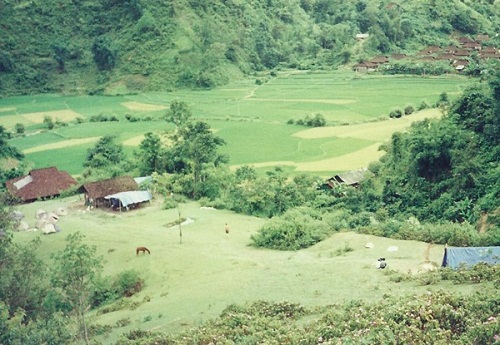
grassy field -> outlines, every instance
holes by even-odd
[[[13,131],[16,123],[24,124],[28,135],[14,139],[10,142],[25,152],[28,158],[38,167],[53,165],[74,175],[81,174],[87,148],[94,145],[99,136],[107,134],[116,135],[129,154],[137,147],[143,134],[148,131],[166,130],[173,127],[161,119],[172,100],[182,100],[190,106],[194,117],[208,122],[227,143],[221,150],[230,157],[230,164],[236,167],[245,164],[252,164],[263,169],[277,165],[287,166],[290,172],[310,172],[323,177],[335,172],[362,168],[380,157],[378,147],[396,131],[404,130],[411,122],[430,116],[439,116],[439,111],[435,110],[388,121],[389,111],[411,105],[415,108],[423,101],[433,105],[441,93],[446,92],[452,100],[473,80],[458,76],[428,77],[361,75],[348,71],[328,73],[282,72],[275,77],[264,75],[238,81],[224,87],[206,91],[183,91],[117,96],[78,96],[38,95],[0,99],[0,124]],[[329,127],[313,129],[286,123],[290,120],[296,121],[319,113],[327,120]],[[45,116],[68,123],[68,127],[59,127],[47,133],[42,122]],[[120,122],[88,122],[89,117],[98,115],[115,116]],[[126,114],[143,120],[149,117],[151,121],[127,122]],[[84,123],[76,124],[76,118],[87,119]]]
[[[196,202],[181,205],[181,215],[192,223],[182,225],[182,243],[180,243],[179,226],[166,227],[178,218],[177,209],[162,210],[157,199],[152,204],[131,212],[114,213],[98,210],[86,212],[81,199],[75,196],[69,198],[22,205],[20,209],[31,226],[35,223],[35,212],[39,209],[50,211],[63,206],[69,211],[59,222],[62,232],[51,235],[43,235],[38,232],[15,233],[15,240],[22,242],[38,237],[43,241],[39,253],[49,268],[51,262],[50,253],[65,248],[65,236],[78,230],[84,234],[86,243],[97,246],[98,254],[104,257],[104,274],[112,276],[129,269],[138,270],[145,283],[143,291],[126,300],[127,304],[122,309],[104,314],[92,313],[92,322],[115,327],[104,343],[113,343],[119,334],[135,328],[176,333],[190,327],[200,325],[207,320],[216,316],[229,304],[260,300],[297,302],[307,306],[325,305],[353,300],[377,301],[385,295],[406,295],[444,287],[469,293],[474,287],[441,285],[421,286],[414,282],[394,283],[389,280],[391,270],[411,274],[417,273],[425,259],[427,244],[413,241],[401,241],[351,233],[340,233],[306,250],[287,252],[257,249],[249,246],[250,238],[266,220],[220,210],[201,208]],[[439,266],[442,259],[443,247],[437,245],[430,248],[429,259]],[[375,265],[378,257],[386,257],[389,270],[376,270]],[[136,246],[148,246],[152,255],[135,255]],[[227,221],[231,230],[228,238],[224,233],[224,225]],[[126,327],[116,327],[117,321],[130,321]],[[398,252],[386,251],[389,246],[398,246]],[[376,246],[371,249],[364,248],[369,241]],[[342,253],[346,245],[353,251]]]

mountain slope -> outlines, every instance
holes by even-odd
[[[3,95],[48,92],[90,93],[101,92],[109,85],[128,90],[165,90],[184,87],[207,88],[227,83],[230,78],[280,67],[307,69],[332,68],[381,53],[398,52],[415,52],[424,45],[451,45],[456,34],[474,36],[478,34],[488,34],[498,40],[494,35],[500,27],[498,1],[457,1],[440,2],[433,0],[420,1],[260,0],[181,0],[175,1],[141,0],[95,0],[81,2],[70,0],[39,1],[0,0],[0,91]],[[356,44],[355,34],[364,32],[371,35],[363,45]]]

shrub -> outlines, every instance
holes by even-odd
[[[396,109],[396,110],[391,111],[389,115],[390,118],[401,118],[403,113],[400,109]]]
[[[21,134],[21,135],[25,133],[25,127],[24,125],[20,123],[16,123],[15,126],[15,130],[17,134]]]
[[[47,127],[50,131],[51,130],[55,127],[55,123],[52,117],[45,115],[47,116],[44,116],[43,122]]]
[[[92,307],[97,307],[104,304],[111,302],[115,300],[119,297],[112,285],[111,281],[108,276],[103,278],[98,279],[95,284],[93,294],[92,292],[91,301]]]
[[[355,251],[354,250],[354,248],[350,246],[351,245],[347,242],[345,242],[343,247],[339,248],[335,251],[335,256],[341,256],[349,252]]]
[[[288,211],[281,216],[273,218],[261,228],[257,234],[251,236],[252,246],[261,247],[280,250],[297,250],[302,248],[306,248],[324,239],[334,231],[318,218],[318,214],[312,209],[301,208],[299,209],[293,209]]]
[[[418,105],[417,109],[418,111],[430,108],[430,105],[425,101],[420,101],[422,102]]]
[[[414,111],[414,107],[410,105],[406,106],[404,109],[404,113],[405,115],[409,115],[413,113]]]
[[[357,229],[371,225],[372,221],[372,218],[374,218],[374,214],[370,212],[361,212],[355,214],[351,216],[348,222],[349,227],[352,229]]]
[[[143,281],[140,277],[139,272],[132,270],[127,270],[120,273],[116,279],[113,285],[115,290],[119,296],[124,296],[129,297],[141,291],[143,285]]]

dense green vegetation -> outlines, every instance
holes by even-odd
[[[164,1],[113,0],[76,2],[68,0],[58,0],[53,2],[4,0],[0,4],[0,94],[27,94],[45,92],[86,93],[117,92],[133,92],[139,90],[165,90],[186,87],[209,88],[226,83],[230,80],[262,70],[278,69],[283,67],[305,69],[329,69],[384,53],[414,53],[426,45],[447,45],[456,42],[456,35],[489,34],[495,41],[489,43],[498,46],[499,16],[499,1],[393,1],[271,0],[238,1],[196,1],[192,0]],[[359,33],[370,33],[367,41],[357,42],[355,36]]]
[[[227,307],[219,317],[203,326],[175,337],[171,337],[153,332],[133,331],[127,334],[118,341],[116,345],[149,344],[199,344],[226,343],[251,344],[264,342],[270,344],[300,343],[304,344],[331,343],[354,344],[366,343],[373,344],[447,344],[451,343],[464,344],[482,343],[487,344],[496,344],[499,340],[499,325],[497,317],[499,311],[498,290],[492,294],[478,293],[468,297],[461,297],[442,291],[433,294],[400,298],[386,297],[382,303],[371,305],[356,301],[341,306],[335,305],[313,309],[309,309],[297,304],[287,302],[275,303],[260,301],[241,306],[233,305]]]
[[[164,208],[176,208],[187,197],[206,205],[269,219],[251,239],[252,246],[291,251],[307,248],[342,230],[395,238],[461,246],[500,245],[500,71],[484,70],[483,78],[451,101],[444,92],[433,105],[443,110],[443,118],[415,123],[404,133],[395,133],[383,147],[385,155],[369,167],[369,176],[356,188],[341,185],[322,189],[322,180],[311,174],[289,175],[281,166],[263,173],[245,165],[231,171],[223,148],[227,141],[207,122],[216,104],[195,103],[203,112],[173,98],[155,102],[169,107],[167,111],[154,111],[142,118],[123,111],[115,102],[99,98],[111,111],[104,115],[88,96],[71,98],[86,118],[76,118],[73,124],[48,116],[27,129],[45,132],[25,139],[25,123],[11,123],[17,137],[0,125],[1,162],[21,161],[0,170],[0,181],[24,174],[30,163],[20,150],[73,138],[97,137],[70,150],[35,153],[44,162],[56,152],[87,180],[129,173],[153,174],[156,193],[165,197]],[[255,75],[257,87],[275,79],[274,96],[259,101],[268,102],[303,94],[292,85],[281,84],[276,71],[291,68],[306,70],[331,69],[382,53],[399,52],[414,53],[425,44],[448,45],[459,35],[489,34],[498,46],[499,1],[338,1],[326,0],[208,1],[204,0],[162,1],[114,0],[75,2],[70,0],[42,1],[0,0],[0,95],[58,92],[73,94],[129,94],[141,91],[171,91],[184,88],[212,88],[261,71],[273,71]],[[387,270],[393,283],[416,278],[418,284],[431,285],[441,281],[481,284],[481,292],[464,296],[447,291],[416,296],[394,297],[385,294],[379,305],[354,300],[342,305],[307,308],[294,303],[255,302],[243,306],[229,305],[218,318],[177,336],[136,330],[124,334],[116,344],[225,343],[396,343],[500,343],[498,267],[477,266],[469,272],[443,270],[413,278]],[[2,193],[0,212],[0,344],[44,344],[91,343],[92,338],[107,331],[89,323],[87,314],[141,290],[143,280],[133,269],[111,277],[101,275],[103,260],[78,232],[67,237],[66,247],[52,254],[50,268],[39,257],[41,239],[22,244],[13,241],[13,206],[16,201]],[[300,103],[301,109],[261,120],[252,104],[241,118],[238,102],[237,119],[251,122],[259,135],[275,120],[290,127],[280,129],[288,135],[299,125],[316,126],[344,123],[342,101],[321,109]],[[403,104],[389,114],[386,104],[368,112],[364,103],[348,121],[373,119],[385,113],[393,119],[411,115],[415,108],[432,106],[424,98],[419,105]],[[134,153],[115,139],[128,139],[146,133]],[[21,112],[55,110],[50,102],[25,105]],[[228,137],[242,134],[233,130],[227,116],[210,120],[226,122],[219,127]],[[389,73],[411,72],[406,65],[387,68]],[[355,33],[370,33],[368,40],[356,42]],[[338,250],[339,256],[354,249],[347,244]],[[339,102],[356,92],[353,79],[350,89]],[[302,158],[307,161],[314,149],[304,149]],[[162,96],[151,92],[149,100]]]
[[[305,198],[307,204],[324,211],[324,216],[314,216],[330,224],[329,229],[341,229],[347,227],[362,232],[392,237],[461,246],[486,245],[500,245],[500,238],[498,213],[499,173],[499,144],[500,112],[498,74],[487,84],[480,84],[470,88],[455,102],[450,105],[445,118],[415,123],[407,132],[394,134],[391,141],[383,149],[387,152],[380,161],[369,166],[372,176],[362,182],[359,188],[333,188],[327,196]],[[321,228],[307,226],[312,220],[298,220],[300,231],[296,232],[283,218],[281,224],[277,221],[262,230],[262,236],[253,239],[257,245],[273,248],[290,249],[290,243],[299,242],[295,249],[302,247],[301,241],[314,243],[320,240],[315,233]],[[284,235],[289,236],[289,243],[282,244]],[[280,192],[280,196],[292,194]]]

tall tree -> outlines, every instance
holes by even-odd
[[[139,148],[139,155],[140,165],[139,169],[143,175],[148,175],[154,172],[164,172],[164,167],[165,165],[162,161],[163,152],[164,148],[159,135],[155,133],[149,132],[145,134],[145,138],[141,142]]]
[[[179,149],[189,166],[189,170],[192,175],[193,185],[192,197],[196,197],[199,186],[201,173],[204,164],[213,163],[216,165],[227,162],[227,157],[223,156],[218,153],[218,148],[226,143],[222,138],[221,138],[214,135],[210,129],[210,127],[207,123],[199,121],[195,123],[190,123],[180,131],[180,139],[177,144]]]
[[[52,274],[52,282],[53,286],[59,288],[64,300],[71,305],[76,315],[81,337],[87,345],[89,344],[89,334],[85,314],[90,304],[90,298],[94,288],[94,284],[102,269],[102,258],[96,255],[97,250],[95,246],[90,246],[82,243],[83,237],[81,233],[77,232],[67,236],[67,244],[63,251],[54,253],[52,257],[55,261]]]
[[[186,103],[182,101],[175,100],[171,102],[170,107],[165,115],[167,123],[168,122],[174,123],[177,127],[181,127],[189,122],[192,115],[191,111]]]

